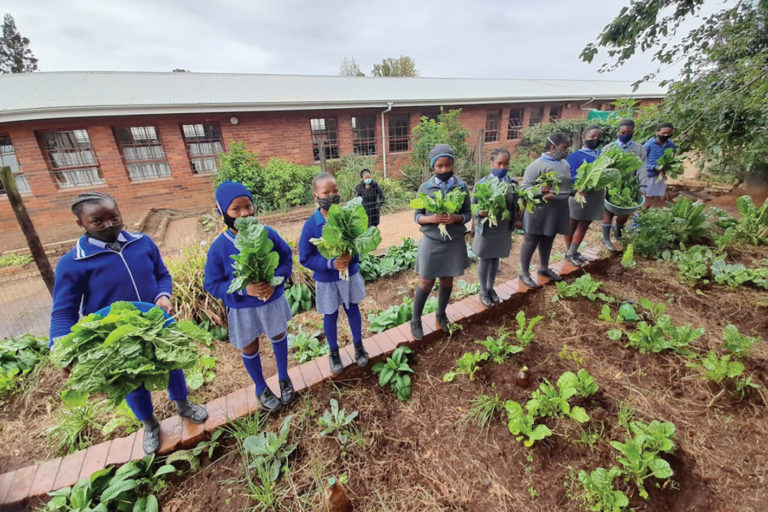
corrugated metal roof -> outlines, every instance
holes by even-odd
[[[74,117],[203,112],[223,112],[344,108],[385,107],[389,101],[398,106],[449,105],[564,100],[614,99],[618,97],[659,98],[665,96],[665,90],[655,83],[645,83],[635,92],[628,81],[434,78],[390,78],[173,72],[36,72],[0,75],[0,122]]]

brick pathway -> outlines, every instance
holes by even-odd
[[[0,510],[11,510],[33,497],[41,497],[54,490],[69,486],[103,468],[142,458],[142,430],[123,438],[113,439],[63,457],[0,474]],[[162,455],[181,448],[191,448],[227,423],[257,411],[259,407],[255,394],[255,387],[251,385],[209,402],[206,406],[210,416],[204,425],[196,425],[177,416],[161,421],[162,443],[158,453]],[[525,294],[530,290],[516,279],[500,284],[496,289],[503,303],[490,309],[482,305],[477,294],[450,304],[446,311],[452,322],[474,323],[519,294]],[[386,358],[397,346],[421,343],[414,341],[407,323],[362,340],[372,360]],[[292,367],[289,371],[297,393],[319,385],[327,379],[333,379],[326,356],[322,358]],[[434,312],[423,318],[425,342],[433,341],[440,335]],[[342,362],[346,368],[355,364],[352,345],[341,347]],[[563,261],[551,267],[562,275],[571,274],[582,270]],[[592,263],[598,259],[599,249],[590,249],[584,254]],[[278,389],[277,374],[266,380],[272,389]],[[541,285],[549,282],[547,278],[537,276]],[[392,230],[388,236],[397,236]]]

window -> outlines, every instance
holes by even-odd
[[[533,126],[541,123],[543,119],[544,115],[544,107],[531,107],[530,113],[529,126]]]
[[[38,133],[39,143],[50,169],[60,188],[68,188],[100,184],[104,183],[96,156],[92,148],[87,130],[70,130],[66,131],[44,132]]]
[[[393,152],[408,151],[409,149],[409,116],[407,115],[391,115],[389,118],[389,150]]]
[[[486,119],[484,139],[485,142],[494,142],[498,140],[501,123],[501,110],[489,110],[486,115]]]
[[[375,155],[375,132],[376,116],[353,116],[351,119],[352,128],[354,136],[353,141],[353,153],[361,155]]]
[[[114,129],[115,137],[121,152],[131,180],[136,181],[155,179],[170,176],[170,170],[161,144],[154,126],[140,126],[138,127],[123,127]]]
[[[182,125],[183,136],[191,166],[192,172],[197,174],[206,173],[211,173],[217,171],[217,157],[219,153],[223,152],[223,148],[220,129],[217,123],[200,123],[198,124],[188,124]]]
[[[561,106],[551,106],[550,109],[549,122],[552,123],[558,121],[562,116],[562,111],[563,107]]]
[[[20,193],[26,193],[30,192],[29,185],[20,168],[15,155],[15,150],[8,135],[4,134],[0,134],[0,166],[6,166],[10,167],[16,183],[17,188]],[[0,194],[5,194],[5,189],[0,181]]]
[[[318,162],[320,158],[319,147],[319,141],[322,140],[324,144],[324,149],[325,159],[335,159],[339,158],[337,122],[335,118],[316,118],[310,120],[310,126],[311,130],[314,160]]]
[[[511,108],[509,112],[509,117],[507,133],[507,139],[510,140],[519,139],[523,126],[523,120],[524,108]]]

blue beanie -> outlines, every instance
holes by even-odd
[[[238,197],[246,196],[253,201],[252,195],[244,185],[238,182],[228,181],[223,181],[217,188],[215,194],[216,201],[220,214],[224,215],[232,201]]]
[[[450,145],[446,144],[436,144],[429,154],[430,168],[433,168],[435,163],[439,158],[444,157],[448,157],[455,162],[455,154],[453,149]]]

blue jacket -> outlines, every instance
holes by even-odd
[[[334,282],[340,280],[338,271],[333,266],[333,260],[327,259],[320,254],[316,246],[310,242],[311,238],[322,238],[322,229],[326,221],[318,208],[315,213],[305,222],[299,240],[299,258],[302,265],[307,268],[313,271],[313,276],[316,282]],[[350,277],[359,271],[359,254],[352,258],[348,267]]]
[[[648,177],[656,177],[660,173],[654,169],[658,160],[658,159],[662,157],[667,148],[671,148],[676,151],[676,145],[671,140],[667,140],[664,145],[660,145],[655,137],[651,137],[644,145],[647,155],[647,173]]]
[[[68,334],[71,328],[79,319],[79,314],[88,315],[117,301],[139,301],[153,303],[161,296],[172,296],[172,279],[154,242],[145,234],[122,231],[121,237],[126,240],[118,253],[90,242],[88,236],[82,236],[73,248],[60,259],[56,267],[50,328],[51,346],[56,338]]]
[[[573,185],[577,176],[577,169],[585,162],[590,163],[596,160],[601,151],[598,149],[593,150],[588,148],[583,147],[578,150],[570,154],[566,159],[567,162],[570,166],[571,185]]]
[[[233,260],[229,256],[240,253],[234,244],[236,235],[228,229],[219,235],[210,246],[207,256],[204,273],[204,289],[213,296],[222,300],[228,308],[241,308],[258,307],[271,302],[283,296],[285,282],[292,274],[293,254],[291,248],[272,228],[265,226],[269,238],[274,244],[273,250],[279,254],[279,264],[275,271],[275,276],[284,278],[282,283],[274,287],[274,293],[266,302],[246,294],[245,290],[241,290],[228,295],[227,291],[234,276]]]

